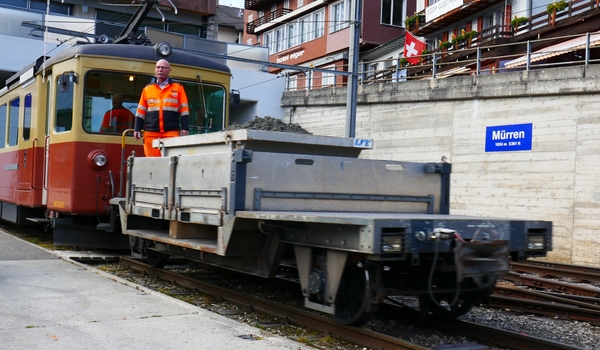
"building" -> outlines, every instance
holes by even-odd
[[[595,1],[583,0],[560,1],[550,0],[514,0],[510,1],[490,0],[451,0],[447,1],[417,0],[415,13],[405,19],[405,24],[412,24],[410,31],[424,39],[430,52],[447,52],[453,55],[439,55],[440,62],[463,61],[468,56],[474,57],[474,47],[485,46],[489,48],[481,52],[480,70],[495,74],[505,68],[514,69],[523,69],[525,64],[515,60],[527,53],[528,47],[520,44],[532,41],[529,50],[533,53],[551,48],[552,54],[535,55],[533,60],[538,62],[538,67],[575,60],[584,53],[572,43],[570,36],[577,34],[582,35],[600,30],[600,14]],[[448,69],[470,73],[475,70],[475,64],[463,65],[462,71],[448,65]],[[590,59],[600,58],[600,53],[592,50]]]
[[[244,9],[222,5],[217,6],[217,15],[218,29],[217,36],[215,40],[225,42],[242,43],[242,38],[244,30],[244,20],[243,15]]]
[[[43,55],[50,56],[75,41],[96,41],[103,34],[110,38],[116,37],[121,33],[132,16],[139,7],[130,1],[118,0],[107,2],[92,2],[85,0],[51,0],[49,4],[44,0],[0,0],[0,15],[2,22],[0,29],[0,45],[11,48],[11,55],[5,55],[0,64],[0,89],[8,77],[19,71],[25,65]],[[216,14],[217,0],[171,0],[177,10],[167,1],[163,1],[150,10],[141,27],[136,31],[136,35],[142,34],[146,27],[171,32],[178,33],[197,38],[207,38],[215,19],[211,19]],[[48,23],[48,27],[63,30],[62,34],[44,32],[44,23]],[[85,36],[75,34],[85,32]],[[21,25],[24,21],[27,25]]]
[[[243,40],[245,44],[269,47],[269,62],[312,68],[319,68],[333,71],[340,70],[347,71],[350,42],[350,32],[355,21],[350,16],[353,1],[347,0],[330,1],[322,0],[246,0],[244,15],[246,26]],[[360,51],[368,50],[404,34],[403,21],[407,12],[414,11],[406,2],[399,0],[363,1],[359,47]],[[273,72],[281,72],[290,75],[288,88],[293,89],[318,88],[344,85],[346,78],[325,72],[274,69]]]
[[[174,47],[201,53],[222,54],[242,60],[219,59],[229,66],[232,72],[232,89],[242,98],[239,104],[232,105],[230,116],[232,122],[243,123],[257,116],[283,117],[283,111],[277,100],[260,98],[266,96],[281,95],[286,83],[282,79],[275,80],[257,64],[244,63],[243,59],[264,61],[268,59],[267,48],[243,45],[238,43],[243,27],[243,18],[239,15],[242,9],[223,6],[219,14],[217,0],[152,0],[159,4],[151,8],[143,22],[135,32],[135,37],[144,36],[154,43],[165,40]],[[4,85],[6,80],[30,63],[43,56],[51,56],[62,49],[78,41],[91,42],[113,39],[119,37],[139,6],[123,0],[114,0],[109,3],[83,0],[51,0],[48,8],[46,0],[0,0],[0,17],[2,21],[0,28],[0,45],[11,48],[11,55],[6,55],[0,62],[0,90]],[[53,30],[45,33],[44,22]],[[260,89],[251,88],[260,83]]]

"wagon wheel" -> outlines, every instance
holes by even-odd
[[[453,293],[435,295],[435,302],[429,294],[419,294],[419,300],[421,313],[426,317],[433,315],[440,318],[448,320],[457,318],[469,312],[475,304],[478,304],[488,294],[483,292],[470,292],[466,293],[461,293],[457,301],[452,305],[448,305],[454,300],[455,296]]]
[[[342,324],[351,325],[359,325],[367,322],[376,310],[376,307],[370,308],[371,301],[373,297],[373,291],[371,287],[369,270],[363,266],[350,265],[345,268],[339,288],[335,304],[335,311],[334,320]]]
[[[168,260],[169,256],[169,255],[164,253],[149,249],[148,248],[147,246],[144,246],[144,253],[147,263],[151,266],[155,268],[163,268],[166,264]]]

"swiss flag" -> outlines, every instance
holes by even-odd
[[[406,31],[406,35],[404,49],[404,56],[411,65],[415,65],[419,63],[419,58],[414,56],[420,56],[422,52],[426,47],[426,43],[422,42],[411,34],[410,32]]]

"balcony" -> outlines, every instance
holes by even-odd
[[[246,28],[246,34],[255,34],[256,28],[260,26],[270,22],[278,18],[288,14],[293,11],[290,9],[286,9],[282,8],[270,13],[251,22],[247,23]]]
[[[421,25],[415,34],[419,36],[429,35],[463,20],[468,17],[488,8],[493,5],[504,2],[504,0],[464,0],[463,5]]]
[[[245,9],[257,11],[262,10],[260,9],[270,8],[272,4],[275,4],[282,1],[280,0],[245,0],[244,4],[245,8]]]

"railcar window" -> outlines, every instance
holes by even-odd
[[[190,111],[190,134],[198,134],[214,132],[223,130],[225,121],[225,91],[223,87],[214,85],[184,82],[181,82],[184,86],[188,100]]]
[[[0,148],[4,148],[5,147],[6,139],[6,132],[7,104],[2,104],[4,105],[0,105]]]
[[[28,93],[25,97],[24,104],[24,111],[23,128],[23,132],[22,137],[24,141],[26,141],[30,139],[31,120],[31,115],[32,95]]]
[[[151,81],[152,77],[148,75],[138,75],[127,73],[119,73],[99,71],[91,71],[86,73],[84,85],[85,92],[84,99],[83,122],[83,127],[86,132],[121,135],[124,130],[128,128],[133,128],[134,118],[142,89]]]
[[[70,131],[72,127],[73,111],[73,98],[74,84],[71,78],[66,82],[67,86],[62,86],[60,76],[57,80],[57,86],[56,109],[54,128],[55,132],[61,132]]]
[[[18,141],[18,126],[20,102],[20,98],[17,98],[10,101],[9,115],[8,126],[8,146],[13,146],[17,145]]]
[[[3,5],[12,6],[22,8],[27,8],[27,0],[0,0],[0,4]]]

